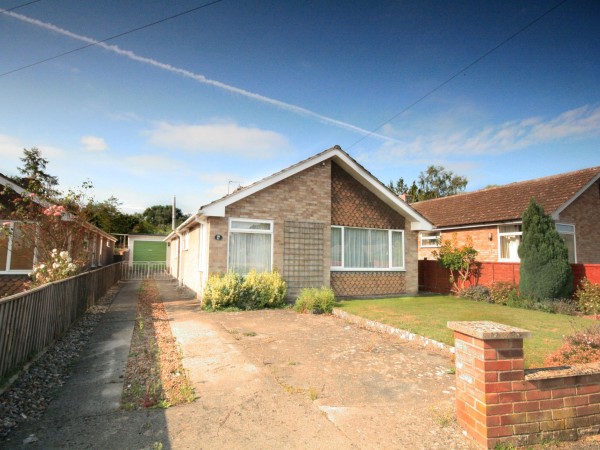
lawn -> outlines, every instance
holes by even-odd
[[[545,357],[560,347],[563,342],[562,337],[580,330],[588,328],[598,322],[591,319],[555,314],[471,301],[449,296],[435,295],[425,295],[416,297],[403,297],[383,299],[344,301],[338,304],[339,308],[350,313],[415,333],[454,346],[453,331],[447,328],[447,321],[492,321],[526,329],[532,332],[532,337],[524,339],[525,363],[527,367],[543,367]]]

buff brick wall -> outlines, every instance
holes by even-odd
[[[384,203],[341,168],[334,163],[332,167],[331,210],[331,225],[390,229],[405,229],[405,219]],[[405,249],[406,271],[392,272],[363,272],[331,271],[331,286],[338,297],[382,295],[393,295],[407,293],[416,293],[418,289],[418,278],[416,252],[416,233],[405,231]]]
[[[591,186],[579,197],[561,213],[557,222],[562,223],[575,224],[576,242],[577,262],[587,264],[600,264],[600,179],[595,184]]]
[[[600,432],[600,363],[595,363],[565,368],[534,369],[528,371],[524,369],[523,338],[531,335],[528,331],[490,322],[449,322],[448,327],[454,330],[456,355],[456,400],[457,422],[481,447],[490,449],[502,444],[527,445],[556,440],[573,440]]]
[[[228,226],[228,218],[243,218],[273,220],[274,226],[273,269],[283,274],[284,246],[284,221],[310,222],[325,224],[323,266],[323,285],[329,285],[329,256],[330,240],[329,225],[331,221],[331,161],[326,161],[322,164],[318,164],[226,207],[226,218],[210,217],[209,222],[209,266],[211,272],[227,272]],[[223,238],[220,242],[214,239],[215,234],[221,234]]]

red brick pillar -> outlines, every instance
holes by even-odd
[[[493,448],[500,438],[513,436],[515,430],[506,415],[513,413],[512,404],[505,401],[520,401],[516,398],[512,400],[504,397],[522,394],[513,392],[513,381],[524,380],[523,338],[532,335],[529,331],[493,322],[482,322],[448,322],[448,327],[454,331],[456,355],[456,404],[458,424],[465,430],[468,435],[485,448]]]

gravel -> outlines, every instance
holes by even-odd
[[[72,326],[66,334],[49,347],[37,359],[21,372],[13,382],[0,396],[0,439],[5,438],[20,423],[37,419],[44,413],[52,399],[70,376],[72,367],[81,354],[93,333],[114,299],[120,288],[119,284],[112,288]]]

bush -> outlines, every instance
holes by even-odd
[[[332,289],[324,287],[320,289],[314,288],[307,288],[302,290],[295,303],[294,308],[296,312],[303,313],[309,312],[316,313],[331,313],[335,302],[335,296]]]
[[[580,310],[586,314],[593,314],[595,315],[600,314],[600,285],[595,283],[590,282],[587,278],[583,278],[578,287],[575,294]]]
[[[505,282],[499,282],[493,284],[489,289],[491,303],[505,305],[522,305],[523,301],[520,301],[520,297],[519,292],[517,286],[511,283]]]
[[[567,365],[596,362],[600,362],[600,325],[596,325],[586,330],[566,337],[563,346],[555,352],[550,355],[546,358],[545,364],[553,366],[560,365]]]
[[[285,282],[277,272],[261,272],[251,271],[245,276],[231,272],[224,274],[215,274],[210,276],[204,290],[203,297],[203,308],[209,310],[237,309],[248,310],[278,307],[283,306],[287,287]]]
[[[463,298],[480,302],[484,302],[491,303],[490,291],[488,287],[484,286],[470,286],[470,287],[459,292],[459,296]]]

